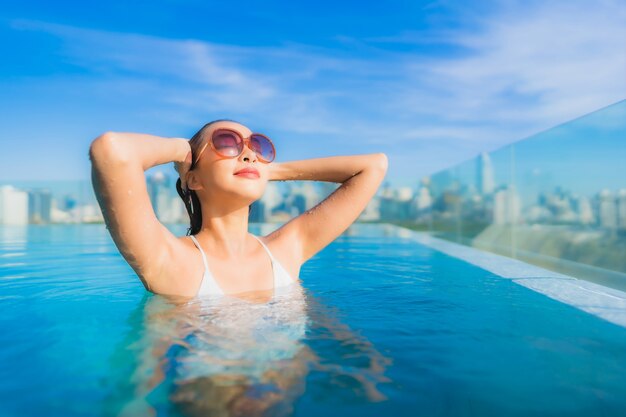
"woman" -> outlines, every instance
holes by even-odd
[[[388,157],[382,153],[348,156],[337,156],[274,163],[275,149],[270,139],[237,122],[222,119],[206,124],[190,140],[133,133],[106,132],[91,142],[92,183],[107,226],[118,249],[137,274],[147,290],[157,294],[186,297],[211,295],[222,296],[253,297],[264,300],[274,295],[279,288],[300,284],[298,278],[301,265],[343,233],[358,217],[375,194],[386,174]],[[319,204],[291,220],[266,236],[258,237],[248,233],[249,205],[262,197],[268,181],[309,180],[342,183],[335,191]],[[177,188],[186,205],[191,221],[190,236],[177,237],[159,222],[151,206],[143,172],[154,166],[174,161],[179,177]]]

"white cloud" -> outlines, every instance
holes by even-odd
[[[468,52],[462,57],[414,62],[409,67],[410,77],[419,88],[424,84],[442,86],[431,95],[411,95],[398,102],[401,107],[418,101],[446,115],[449,121],[488,121],[495,125],[509,123],[527,125],[529,132],[562,122],[625,98],[626,94],[626,49],[623,42],[626,37],[626,5],[622,2],[605,1],[589,3],[573,2],[543,2],[536,4],[508,2],[496,14],[479,18],[480,31],[448,33],[440,38],[446,42],[467,48]],[[399,40],[406,41],[406,34]]]
[[[397,36],[357,39],[339,36],[337,49],[290,43],[272,47],[248,47],[225,45],[190,39],[167,39],[143,35],[92,30],[32,21],[14,21],[14,28],[46,31],[62,39],[65,59],[103,77],[95,77],[93,83],[107,83],[103,94],[111,94],[117,84],[128,98],[133,85],[137,85],[137,94],[152,99],[154,104],[143,112],[177,118],[183,122],[197,120],[200,114],[227,114],[298,136],[323,134],[326,139],[317,143],[320,147],[338,140],[361,141],[374,150],[387,145],[396,146],[398,155],[410,142],[416,147],[435,141],[450,148],[450,155],[440,154],[441,168],[465,155],[468,159],[483,149],[492,149],[626,98],[626,24],[626,5],[618,1],[580,2],[507,2],[496,2],[489,13],[476,13],[469,9],[456,11],[465,29],[412,32],[400,31]],[[455,46],[456,52],[447,55],[397,51],[394,44]],[[430,155],[416,154],[412,164],[418,165]],[[393,178],[393,159],[389,173]],[[366,149],[356,143],[354,149]]]

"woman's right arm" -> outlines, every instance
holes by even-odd
[[[190,149],[188,140],[180,138],[168,138],[136,133],[107,132],[94,139],[90,146],[89,155],[92,165],[92,180],[94,191],[103,214],[106,225],[119,251],[137,274],[147,290],[157,293],[171,293],[172,288],[178,288],[179,284],[170,282],[171,272],[171,254],[180,242],[157,218],[148,195],[144,172],[151,167],[170,162],[184,162]]]

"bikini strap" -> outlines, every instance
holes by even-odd
[[[272,262],[273,264],[274,262],[274,258],[271,252],[268,247],[264,244],[258,236],[252,234],[252,236],[256,238],[261,244],[264,248],[268,254]]]
[[[267,246],[263,243],[259,237],[253,235],[263,246],[270,257],[272,265],[274,276],[274,282],[275,288],[283,283],[287,284],[295,281],[278,260],[274,258],[271,252]],[[284,277],[288,277],[285,279]]]
[[[208,263],[204,252],[198,242],[194,235],[190,235],[190,237],[194,243],[196,247],[200,250],[202,257],[203,262],[206,272],[208,269]]]

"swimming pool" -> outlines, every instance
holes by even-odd
[[[93,416],[126,415],[220,415],[216,409],[229,406],[235,414],[248,415],[263,411],[267,415],[416,416],[622,415],[626,406],[626,329],[418,242],[384,225],[357,224],[303,266],[300,274],[305,290],[279,298],[270,306],[230,301],[218,308],[205,300],[179,304],[146,293],[136,276],[117,251],[103,225],[62,225],[0,228],[0,342],[0,415]],[[266,234],[274,225],[250,225],[252,234]],[[184,226],[171,228],[178,235],[184,234]],[[230,332],[225,320],[237,323]]]

